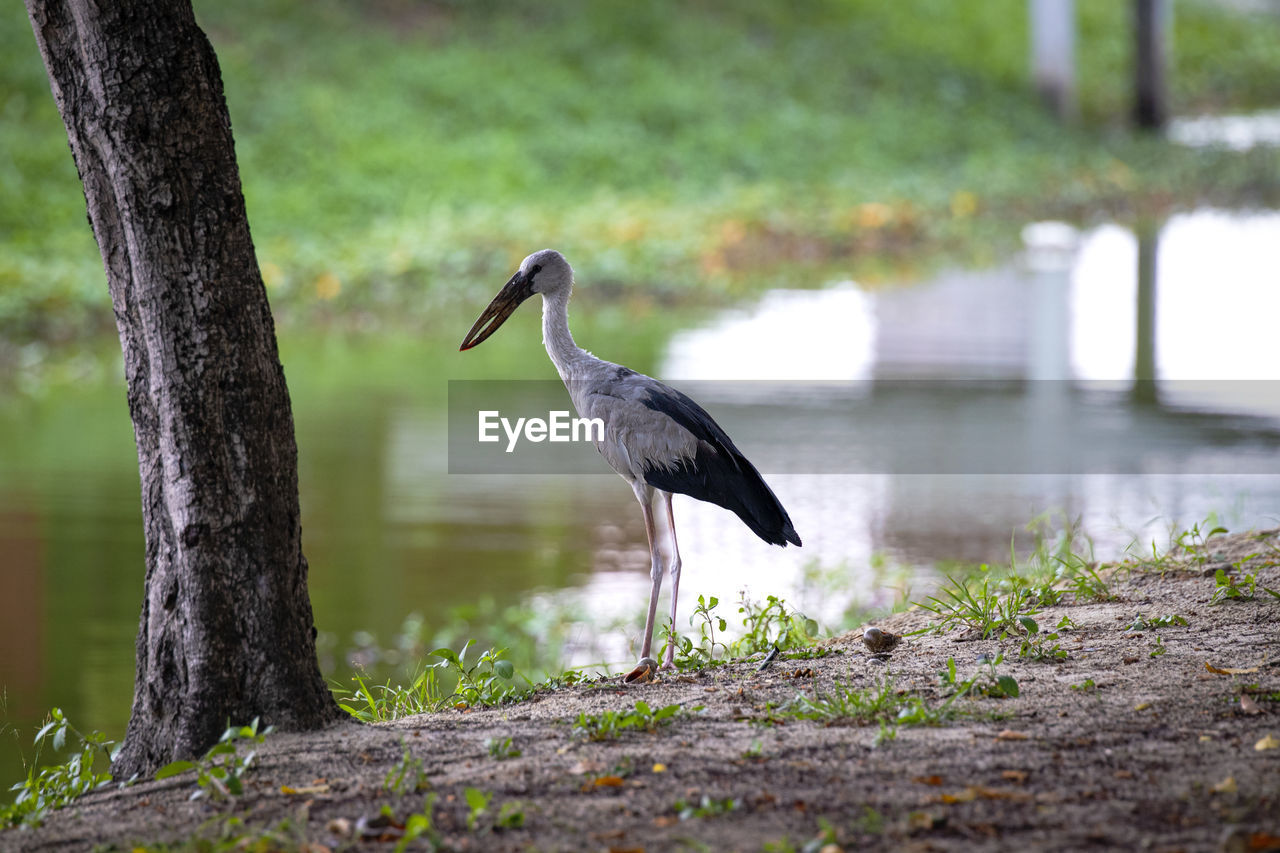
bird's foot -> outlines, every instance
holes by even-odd
[[[639,661],[634,669],[624,676],[624,682],[628,684],[646,682],[652,681],[654,676],[658,670],[658,663],[656,659],[646,656]]]

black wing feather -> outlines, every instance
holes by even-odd
[[[645,406],[667,416],[699,440],[694,459],[681,459],[672,467],[645,468],[644,480],[655,488],[689,495],[733,511],[751,530],[767,543],[785,546],[789,542],[798,546],[802,544],[786,511],[751,462],[740,452],[726,433],[702,407],[685,394],[655,381],[656,388],[650,388],[642,400]]]

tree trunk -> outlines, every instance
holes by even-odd
[[[185,0],[25,0],[84,188],[89,218],[103,257],[125,364],[128,400],[138,450],[146,544],[146,580],[138,635],[135,693],[127,736],[112,772],[122,779],[205,751],[228,725],[253,719],[291,729],[318,728],[342,716],[318,671],[300,528],[296,450],[289,400],[264,287],[251,241],[216,56]]]

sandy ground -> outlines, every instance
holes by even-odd
[[[826,657],[779,661],[762,672],[754,660],[628,688],[613,680],[561,689],[500,709],[444,712],[377,726],[345,724],[317,734],[271,734],[247,780],[246,795],[226,803],[190,802],[191,775],[93,793],[49,819],[43,828],[0,833],[2,850],[123,849],[156,842],[269,830],[283,841],[247,849],[393,850],[405,824],[431,793],[434,839],[418,838],[407,849],[506,850],[996,850],[1280,850],[1280,602],[1260,588],[1280,589],[1280,531],[1215,538],[1206,552],[1171,570],[1121,569],[1110,576],[1115,601],[1059,604],[1035,616],[1042,627],[1068,616],[1077,627],[1060,633],[1065,662],[1019,661],[1019,639],[974,639],[960,630],[908,637],[883,660],[864,649],[859,632],[828,641]],[[1017,679],[1018,698],[967,697],[951,703],[963,716],[939,726],[898,726],[896,737],[877,741],[880,725],[793,719],[784,709],[795,697],[828,695],[840,684],[862,689],[892,677],[894,691],[936,708],[945,701],[939,673],[954,658],[961,679],[985,668],[980,658],[1006,654],[996,672]],[[630,730],[596,742],[572,730],[577,714],[632,709],[639,699],[655,709],[677,703],[686,711],[655,731]],[[1260,585],[1255,599],[1211,605],[1215,570],[1249,556]],[[931,614],[915,611],[895,615],[877,624],[899,634],[923,627]],[[1180,614],[1188,625],[1126,631],[1139,613],[1148,619]],[[408,765],[423,790],[388,790],[387,773]],[[467,787],[492,795],[489,808],[468,826]],[[519,757],[494,758],[485,741],[510,737]],[[498,814],[523,817],[519,827],[495,827]],[[681,813],[681,804],[702,806],[702,814]]]

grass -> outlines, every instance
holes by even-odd
[[[677,703],[653,710],[644,700],[637,700],[632,710],[608,710],[592,715],[581,712],[573,725],[573,732],[592,741],[613,740],[628,732],[655,732],[683,716],[687,716],[701,711],[700,707],[687,711]]]
[[[119,746],[100,732],[82,733],[70,724],[60,708],[53,708],[46,723],[34,737],[34,756],[27,766],[26,778],[10,787],[15,796],[10,803],[0,805],[0,830],[20,826],[39,826],[50,811],[60,808],[86,793],[111,783],[110,765]],[[72,754],[66,762],[55,764],[41,764],[41,758],[47,750],[59,753],[71,741]]]
[[[240,853],[244,851],[274,851],[315,849],[322,842],[309,840],[308,816],[304,813],[295,818],[285,818],[269,826],[251,826],[241,817],[234,815],[219,815],[206,821],[189,837],[178,841],[135,843],[126,848],[132,853]],[[123,849],[113,845],[97,850],[114,851]]]
[[[681,821],[720,816],[739,810],[742,806],[740,801],[731,797],[718,799],[704,793],[698,801],[691,801],[683,799],[676,800],[672,808]]]
[[[383,684],[372,684],[362,676],[353,676],[354,687],[331,686],[340,708],[363,722],[385,722],[416,714],[429,713],[448,708],[492,707],[518,701],[538,691],[580,683],[585,677],[580,670],[566,670],[559,675],[536,682],[518,673],[513,663],[505,658],[506,650],[491,648],[480,653],[474,662],[467,662],[468,652],[475,643],[469,639],[458,653],[444,646],[429,653],[439,660],[420,669],[407,684],[396,683],[389,679]]]
[[[423,759],[412,755],[408,744],[402,740],[401,744],[403,749],[401,758],[387,773],[383,781],[383,790],[398,795],[422,792],[430,789],[431,785],[428,775],[425,771]]]
[[[717,665],[763,652],[795,652],[787,657],[813,653],[811,647],[820,631],[817,622],[788,606],[785,600],[769,594],[763,603],[751,600],[744,595],[739,602],[738,613],[741,617],[742,630],[736,638],[730,639],[726,636],[728,621],[718,613],[719,598],[699,596],[689,622],[698,632],[697,639],[673,632],[669,621],[664,627],[664,641],[676,645],[674,662],[678,670],[683,671]]]
[[[939,674],[939,688],[945,698],[939,703],[930,702],[921,693],[898,689],[892,675],[888,674],[866,687],[859,688],[837,681],[830,690],[817,692],[812,696],[797,694],[791,701],[771,710],[763,722],[770,723],[789,720],[808,720],[826,724],[879,725],[876,744],[895,739],[899,726],[938,726],[969,712],[955,704],[964,697],[1015,698],[1020,694],[1018,684],[1012,676],[998,673],[997,668],[1004,658],[998,656],[981,664],[976,672],[966,678],[960,677],[953,657],[948,659],[947,669]]]
[[[868,281],[910,275],[923,248],[980,262],[1015,244],[1018,225],[1028,216],[1089,216],[1206,199],[1251,200],[1277,193],[1273,154],[1234,155],[1185,149],[1120,131],[1128,100],[1128,11],[1124,4],[1079,4],[1082,124],[1066,129],[1046,114],[1028,89],[1023,0],[968,4],[827,0],[787,9],[764,0],[708,4],[469,3],[401,4],[233,0],[196,9],[220,56],[248,206],[265,278],[277,311],[324,323],[360,317],[419,324],[473,288],[503,281],[512,263],[534,247],[556,244],[578,263],[580,275],[630,299],[718,298],[778,280],[820,282],[838,271]],[[86,225],[79,184],[25,16],[12,4],[0,13],[0,111],[0,328],[13,337],[56,337],[109,321],[100,261]],[[1179,111],[1243,109],[1280,102],[1280,20],[1184,1],[1175,14],[1174,104]]]
[[[516,746],[510,736],[500,738],[489,737],[485,741],[485,746],[490,756],[498,760],[505,760],[520,757],[523,753],[522,749]]]
[[[179,775],[188,771],[194,771],[197,790],[190,795],[192,800],[204,797],[220,800],[243,795],[243,778],[254,762],[257,752],[256,745],[261,745],[273,730],[271,725],[259,732],[259,721],[256,717],[249,725],[228,727],[220,737],[218,742],[199,758],[194,760],[178,760],[165,765],[156,772],[155,779],[159,780]],[[237,747],[240,741],[248,742],[252,746],[242,755]]]
[[[1214,605],[1229,601],[1250,601],[1256,598],[1259,586],[1255,573],[1241,571],[1238,566],[1233,566],[1240,576],[1238,581],[1235,575],[1221,568],[1216,568],[1214,577],[1215,587],[1209,603]],[[1261,590],[1276,600],[1280,600],[1280,592],[1261,585]]]

